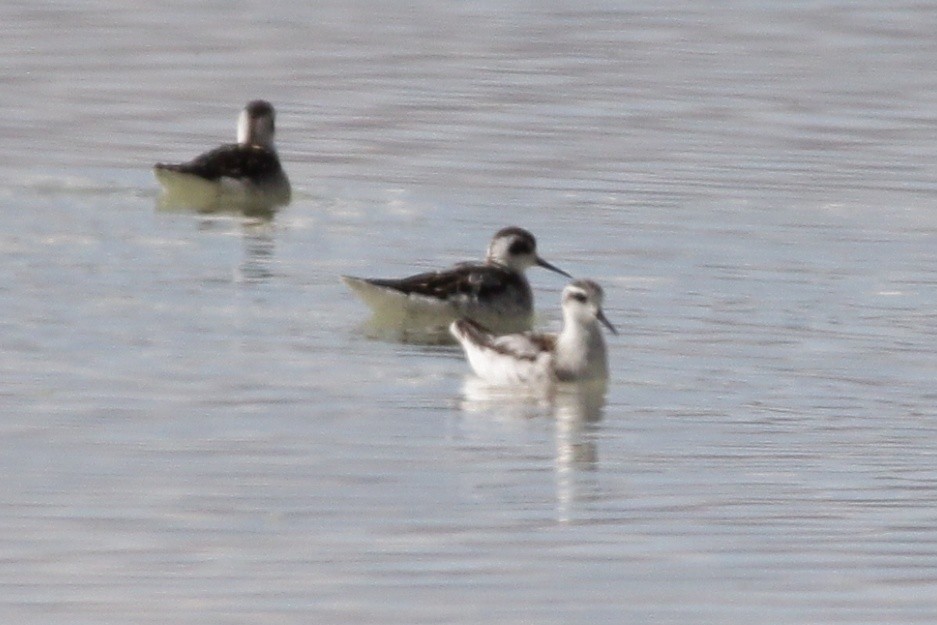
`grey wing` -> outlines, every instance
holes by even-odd
[[[554,348],[556,339],[554,335],[550,335],[528,332],[494,337],[489,343],[490,348],[502,354],[516,358],[533,361]]]

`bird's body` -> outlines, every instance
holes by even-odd
[[[207,152],[186,163],[174,164],[159,163],[154,166],[154,172],[170,203],[189,203],[198,208],[210,208],[228,202],[266,205],[271,207],[288,203],[291,196],[290,183],[282,167],[274,145],[275,115],[273,108],[268,102],[258,100],[250,102],[241,113],[238,124],[238,142],[224,145]]]
[[[600,323],[617,333],[605,317],[601,308],[603,293],[599,285],[589,280],[575,280],[564,289],[562,298],[564,325],[560,334],[528,332],[500,335],[491,332],[472,320],[460,319],[451,324],[450,331],[462,346],[472,369],[482,379],[496,385],[524,385],[537,386],[557,383],[607,379],[608,371],[606,347],[601,332]]]
[[[535,264],[568,276],[569,275],[538,257],[534,237],[526,230],[512,227],[503,229],[493,237],[485,262],[461,263],[449,269],[423,273],[400,279],[373,279],[342,276],[343,281],[365,301],[383,323],[430,330],[435,328],[444,331],[454,319],[468,318],[502,332],[515,332],[530,329],[533,319],[533,295],[524,271]]]

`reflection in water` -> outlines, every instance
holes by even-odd
[[[539,388],[492,386],[476,376],[467,376],[464,382],[460,407],[465,412],[484,415],[500,421],[529,419],[541,416],[552,416],[555,420],[555,466],[557,518],[563,523],[571,521],[578,503],[590,499],[595,489],[594,477],[598,464],[598,450],[595,438],[596,425],[603,417],[607,384],[604,380]]]
[[[210,188],[203,188],[197,182],[182,190],[175,188],[170,191],[163,191],[158,195],[156,205],[158,211],[167,212],[189,212],[201,214],[211,214],[241,216],[263,220],[272,220],[278,208],[286,204],[262,196],[244,195],[229,195],[219,196],[217,190]]]
[[[242,281],[247,282],[263,282],[274,276],[272,268],[275,249],[273,233],[274,229],[272,224],[268,221],[261,221],[257,222],[244,222],[243,227],[244,259],[241,264],[239,274]]]
[[[457,343],[448,330],[448,326],[432,325],[421,321],[409,322],[397,317],[391,317],[372,314],[371,318],[359,326],[361,330],[368,338],[389,342],[431,346],[440,345],[452,345]]]
[[[483,415],[501,421],[505,421],[545,416],[551,409],[555,389],[551,388],[498,386],[489,384],[477,376],[467,375],[463,384],[460,408],[465,412]]]
[[[558,520],[565,523],[572,520],[577,504],[591,497],[595,490],[594,473],[598,466],[598,452],[595,437],[595,424],[601,420],[605,403],[606,381],[563,386],[558,390],[554,403],[556,454],[556,495]]]
[[[229,202],[215,206],[212,210],[198,209],[189,203],[175,204],[167,201],[168,195],[162,194],[157,202],[157,211],[187,213],[194,212],[202,217],[198,225],[199,230],[210,230],[217,219],[229,219],[240,222],[244,246],[244,258],[237,271],[237,276],[240,282],[263,282],[274,276],[272,269],[275,248],[273,219],[276,213],[275,207],[265,204],[237,202]]]

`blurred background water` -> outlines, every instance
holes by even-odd
[[[932,623],[937,621],[937,211],[937,7],[921,2],[436,2],[6,2],[0,5],[0,197],[6,218],[0,240],[0,617],[10,623],[740,623]],[[458,349],[370,340],[362,329],[368,311],[337,280],[339,273],[396,277],[482,255],[492,232],[512,223],[535,232],[544,258],[606,287],[606,312],[623,334],[609,339],[612,375],[604,402],[563,394],[552,403],[491,394],[477,388]],[[185,160],[233,137],[236,115],[246,101],[260,96],[277,105],[280,153],[293,184],[294,201],[272,219],[158,210],[152,163]],[[561,277],[532,270],[541,327],[558,328]]]

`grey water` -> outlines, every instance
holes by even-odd
[[[0,621],[37,624],[424,623],[935,623],[937,611],[937,6],[916,1],[550,2],[121,2],[0,3],[0,471]],[[495,230],[514,223],[533,231],[546,260],[605,286],[607,315],[622,333],[608,338],[612,374],[606,396],[536,399],[479,388],[457,348],[375,340],[366,332],[367,310],[337,279],[340,274],[395,277],[481,256]],[[161,209],[152,163],[185,160],[233,137],[238,109],[258,96],[276,104],[280,153],[293,184],[294,201],[271,217]],[[539,327],[557,329],[562,277],[532,269]]]

